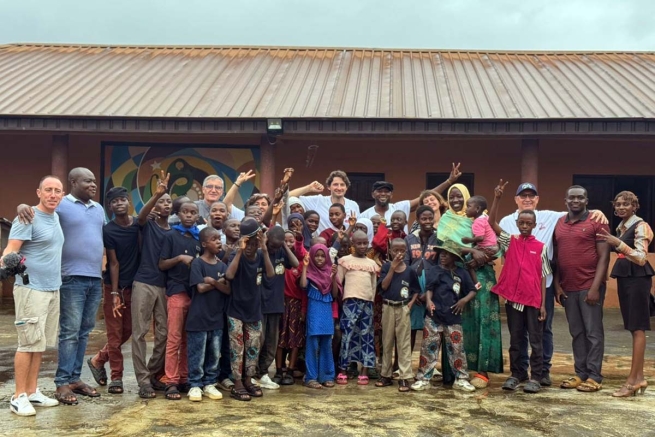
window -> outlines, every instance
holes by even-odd
[[[374,201],[372,197],[373,185],[376,182],[385,180],[385,173],[350,173],[349,171],[348,175],[351,185],[346,193],[346,197],[358,203],[360,207],[360,212],[362,212],[374,205]],[[350,214],[348,210],[346,214]]]
[[[432,189],[436,187],[448,179],[451,173],[442,172],[437,173],[426,173],[426,189]],[[467,187],[471,195],[475,194],[474,193],[474,173],[463,173],[458,180],[457,183],[461,183]],[[446,197],[446,193],[444,193],[444,198]]]

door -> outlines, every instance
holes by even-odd
[[[361,213],[374,205],[374,201],[372,197],[373,184],[378,181],[383,181],[385,177],[385,173],[350,173],[349,171],[348,175],[351,185],[346,193],[346,197],[358,203]]]

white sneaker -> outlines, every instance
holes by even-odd
[[[31,416],[36,415],[36,411],[30,402],[26,393],[21,393],[16,399],[14,395],[11,397],[10,406],[10,410],[14,413],[20,416]]]
[[[468,380],[464,379],[457,379],[455,383],[453,384],[453,388],[456,389],[468,392],[472,392],[476,390],[474,386],[470,384]]]
[[[203,391],[200,387],[193,387],[188,391],[188,396],[190,401],[197,402],[202,401]]]
[[[51,407],[59,405],[59,401],[55,399],[46,396],[37,388],[35,393],[31,394],[28,398],[33,407]]]
[[[229,378],[225,378],[225,379],[217,383],[218,388],[222,390],[229,391],[230,391],[233,386],[234,386],[234,382],[230,379]]]
[[[252,379],[251,377],[251,384],[257,387],[261,387],[258,381],[253,377]]]
[[[208,385],[203,388],[203,395],[213,400],[219,400],[223,398],[222,392],[221,394],[214,385]]]
[[[422,391],[427,389],[430,388],[430,382],[426,380],[418,380],[410,386],[411,389],[415,391]]]
[[[271,390],[276,390],[280,388],[280,386],[276,383],[271,380],[268,374],[266,374],[260,378],[259,385],[263,388]]]

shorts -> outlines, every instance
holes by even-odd
[[[60,296],[59,291],[40,291],[15,284],[13,293],[15,306],[15,324],[18,336],[18,352],[42,352],[49,348],[54,348],[57,342],[60,308]]]

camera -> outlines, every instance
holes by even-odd
[[[17,276],[17,275],[21,277],[24,285],[29,284],[29,277],[26,272],[25,259],[20,253],[12,252],[2,257],[2,267],[0,267],[0,280],[2,280]]]

